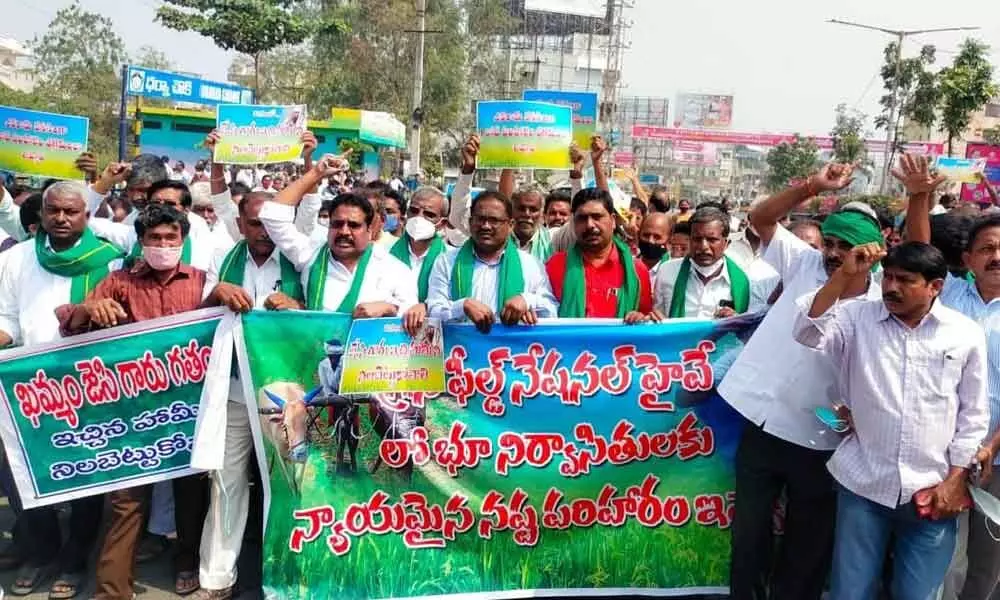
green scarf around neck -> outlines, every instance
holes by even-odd
[[[323,304],[329,263],[332,258],[332,254],[328,245],[324,244],[319,250],[310,268],[306,289],[306,304],[308,310],[323,310]],[[350,289],[335,312],[351,314],[357,305],[360,291],[373,250],[374,243],[370,242],[362,254],[355,268]]]
[[[432,267],[437,258],[445,249],[445,244],[439,235],[435,235],[432,239],[429,247],[424,257],[418,276],[418,302],[425,302],[428,294],[429,280]],[[390,254],[398,259],[410,268],[409,234],[405,234],[391,247]]]
[[[66,250],[57,252],[46,245],[47,235],[41,230],[35,237],[35,247],[36,257],[43,269],[58,276],[71,278],[70,303],[81,304],[88,294],[109,272],[108,263],[124,257],[125,253],[115,245],[96,236],[90,229],[86,227],[78,244]]]
[[[138,240],[134,245],[130,253],[124,260],[123,264],[124,268],[132,268],[143,255],[141,240]],[[191,265],[192,244],[190,234],[183,239],[181,259],[180,262],[186,265]]]
[[[218,276],[221,281],[242,287],[244,282],[246,264],[249,257],[248,244],[245,239],[237,243],[224,259]],[[293,264],[283,255],[279,253],[280,275],[280,291],[286,295],[298,301],[304,301],[304,296],[299,274],[295,269]]]
[[[495,310],[499,313],[508,300],[524,293],[524,281],[523,268],[516,244],[513,239],[508,238],[501,260],[498,280],[497,303]],[[464,243],[457,253],[451,276],[451,300],[457,300],[471,297],[473,276],[476,258],[473,241],[470,239]]]
[[[738,314],[745,313],[749,307],[750,289],[749,279],[743,270],[727,255],[724,259],[729,278],[734,307],[734,311]],[[686,316],[686,293],[692,270],[690,258],[685,258],[682,262],[673,290],[668,318],[682,318]]]
[[[586,290],[585,273],[582,256],[577,245],[573,244],[567,252],[566,266],[559,312],[559,318],[586,318]],[[631,311],[638,310],[640,297],[640,283],[631,253],[625,242],[616,237],[612,237],[613,243],[624,269],[624,287],[619,290],[616,317],[623,319]]]

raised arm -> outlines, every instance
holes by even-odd
[[[600,135],[591,137],[591,158],[594,171],[596,188],[605,191],[610,191],[608,183],[607,174],[604,167],[603,160],[604,155],[607,149],[607,144]]]
[[[512,197],[516,190],[515,173],[513,169],[503,169],[501,172],[498,188],[499,192],[510,198]]]
[[[796,206],[807,199],[823,192],[841,190],[852,182],[853,165],[830,163],[823,166],[819,172],[810,177],[805,185],[789,187],[754,206],[749,213],[749,220],[757,232],[763,244],[767,245],[773,237],[778,223]]]
[[[631,168],[625,170],[633,188],[633,194],[648,207],[649,205],[649,196],[639,180],[638,174],[635,169]]]
[[[471,134],[461,149],[462,164],[460,174],[452,193],[448,218],[449,223],[466,237],[470,236],[468,220],[471,200],[471,190],[476,167],[476,162],[480,143],[478,135]]]
[[[946,178],[941,175],[931,175],[927,157],[920,155],[903,154],[900,158],[898,166],[893,169],[892,173],[906,188],[908,196],[908,203],[905,224],[907,241],[916,242],[930,243],[931,238],[929,213],[931,208],[931,199],[934,191]]]
[[[348,167],[347,161],[342,157],[327,155],[316,166],[283,190],[273,200],[265,202],[260,212],[260,219],[272,240],[278,248],[294,265],[300,271],[309,265],[318,246],[309,236],[301,232],[294,224],[295,207],[307,192],[313,188],[321,179]]]

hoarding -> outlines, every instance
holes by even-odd
[[[604,18],[607,13],[607,4],[606,0],[525,0],[525,9],[535,11],[577,15],[589,17]]]
[[[677,97],[674,122],[676,127],[684,127],[714,129],[727,129],[732,125],[733,95],[717,95],[681,93]]]

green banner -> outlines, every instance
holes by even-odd
[[[254,401],[261,442],[268,466],[269,504],[264,545],[264,592],[269,599],[492,598],[726,594],[728,586],[729,540],[734,507],[733,460],[743,422],[713,389],[756,325],[748,320],[675,322],[633,327],[597,320],[552,321],[533,327],[494,327],[488,336],[461,324],[444,326],[445,394],[412,393],[345,398],[336,394],[343,355],[353,346],[348,315],[303,313],[252,313],[243,317],[240,350],[245,391]]]
[[[208,367],[214,332],[223,315],[222,309],[210,309],[99,331],[38,346],[0,352],[0,392],[4,396],[0,416],[0,433],[22,502],[27,507],[45,505],[182,476],[194,472],[189,465],[202,386]]]

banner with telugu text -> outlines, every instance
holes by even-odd
[[[572,108],[543,102],[511,101],[478,101],[476,111],[477,133],[481,137],[477,165],[481,169],[494,168],[571,169],[569,151],[573,137]]]
[[[327,388],[349,341],[350,317],[327,313],[294,312],[245,314],[237,348],[259,447],[266,455],[270,500],[264,545],[263,586],[267,599],[496,598],[629,595],[676,596],[725,593],[728,589],[729,539],[734,507],[734,457],[743,421],[713,390],[756,326],[756,316],[717,321],[679,320],[663,324],[625,327],[618,321],[549,321],[532,328],[496,326],[487,336],[466,325],[444,326],[445,393],[380,395],[345,399]],[[307,431],[306,452],[295,452],[295,432]]]
[[[0,353],[0,432],[21,500],[25,507],[41,506],[187,475],[194,472],[189,465],[202,385],[208,366],[214,332],[223,315],[223,309],[207,309],[89,333],[38,346],[8,350]]]
[[[83,179],[83,173],[76,168],[75,161],[88,147],[89,119],[85,117],[44,112],[0,105],[0,170],[10,171],[18,174],[65,179]]]

